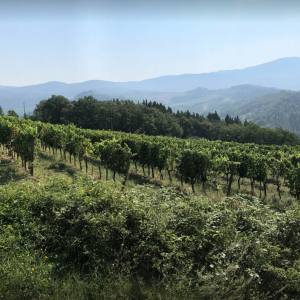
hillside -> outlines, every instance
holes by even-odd
[[[187,92],[180,96],[175,97],[171,98],[168,104],[175,110],[188,110],[201,114],[207,114],[207,112],[212,112],[216,110],[223,115],[226,110],[230,107],[234,107],[242,104],[247,99],[262,95],[275,93],[280,90],[275,88],[270,88],[247,84],[243,85],[235,86],[227,89],[211,90],[202,88],[198,88]]]
[[[248,100],[241,105],[235,108],[229,108],[223,113],[229,113],[230,115],[234,115],[238,114],[240,117],[245,118],[265,127],[275,128],[278,127],[289,130],[295,133],[299,136],[300,134],[300,92],[287,91],[285,90],[274,94],[270,94],[261,96]]]
[[[107,94],[101,94],[96,91],[92,90],[88,90],[90,91],[85,91],[78,94],[73,98],[76,100],[89,96],[91,96],[95,99],[100,100],[107,100],[111,98],[111,96]],[[121,97],[117,97],[123,99],[122,95]]]

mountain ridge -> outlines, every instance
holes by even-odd
[[[300,90],[300,57],[291,57],[289,58],[283,58],[255,66],[251,66],[243,69],[228,70],[224,70],[208,73],[192,74],[170,75],[147,79],[140,81],[118,82],[114,82],[102,80],[93,80],[77,83],[67,83],[56,81],[52,81],[40,84],[21,87],[0,88],[0,104],[4,110],[13,109],[22,109],[25,101],[27,109],[33,109],[41,100],[49,98],[52,94],[61,95],[73,100],[75,96],[85,91],[93,90],[100,94],[109,96],[116,98],[116,95],[122,95],[128,99],[135,101],[139,101],[145,98],[152,98],[163,99],[164,103],[170,103],[171,98],[177,97],[176,93],[183,93],[200,87],[214,90],[230,88],[234,86],[247,84],[289,90]]]

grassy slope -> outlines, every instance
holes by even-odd
[[[132,172],[126,190],[122,190],[120,183],[100,181],[90,175],[86,176],[71,164],[64,162],[48,153],[41,153],[35,164],[35,174],[33,178],[16,162],[3,155],[0,167],[1,177],[0,228],[0,299],[7,299],[265,299],[269,296],[278,299],[286,294],[292,298],[297,299],[300,284],[298,235],[300,218],[300,206],[286,192],[280,203],[273,186],[269,185],[269,197],[264,201],[245,195],[226,199],[222,191],[208,183],[205,190],[198,186],[197,195],[191,195],[189,183],[184,184],[183,193],[175,179],[171,185],[167,180],[152,179]],[[242,188],[242,193],[250,193],[246,180]],[[225,186],[225,179],[218,177],[219,184]],[[150,184],[139,185],[146,182]]]

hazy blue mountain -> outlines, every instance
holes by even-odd
[[[156,78],[144,80],[139,82],[112,82],[101,80],[93,80],[80,83],[67,84],[62,82],[53,82],[21,87],[4,87],[0,88],[0,104],[4,110],[13,109],[18,112],[18,109],[23,109],[23,101],[26,105],[26,111],[32,111],[37,103],[50,97],[54,94],[59,94],[71,99],[84,91],[94,91],[103,95],[108,95],[112,98],[119,98],[119,94],[125,98],[137,101],[146,98],[164,103],[170,105],[175,103],[180,104],[180,101],[192,101],[196,105],[200,105],[199,101],[215,100],[218,102],[220,99],[216,97],[219,93],[205,91],[205,89],[221,90],[227,89],[234,86],[247,84],[272,87],[280,89],[300,90],[300,58],[295,57],[293,58],[284,58],[260,65],[239,70],[223,71],[199,74],[188,74],[169,76],[164,76]],[[232,99],[232,89],[228,98]],[[225,97],[222,91],[220,97]],[[188,97],[185,99],[180,99],[180,97]],[[208,99],[201,99],[204,97],[208,97]],[[191,102],[188,107],[192,107]],[[206,92],[207,96],[203,96]]]
[[[89,90],[91,91],[85,91],[78,94],[73,99],[77,100],[86,96],[93,96],[95,99],[100,100],[110,100],[114,98],[116,99],[131,100],[135,102],[142,101],[142,100],[147,98],[148,97],[154,97],[164,95],[169,93],[154,92],[150,91],[129,90],[123,90],[120,92],[114,92],[112,91],[108,93],[103,94],[98,92],[94,90]],[[179,93],[175,93],[176,95]]]
[[[85,91],[78,94],[73,98],[76,100],[89,96],[91,96],[96,99],[99,100],[110,100],[112,98],[111,95],[105,94],[101,94],[96,91],[92,90],[88,90],[90,91]]]
[[[0,106],[6,111],[10,109],[16,110],[16,112],[21,113],[23,112],[23,102],[25,102],[27,112],[32,112],[37,104],[43,99],[47,99],[53,95],[62,95],[70,99],[74,99],[76,95],[84,91],[91,90],[95,90],[102,94],[106,94],[111,92],[120,94],[124,89],[116,87],[112,87],[115,83],[98,80],[89,81],[80,83],[68,84],[61,82],[49,82],[41,84],[21,87],[16,87],[8,89],[0,89]]]
[[[0,90],[3,89],[1,90],[14,88],[16,87],[12,86],[1,86],[0,84]]]
[[[194,74],[186,74],[174,76],[166,76],[135,82],[123,83],[119,85],[136,89],[152,90],[164,92],[182,92],[200,87],[211,89],[222,89],[237,85],[248,84],[272,87],[275,87],[281,89],[300,90],[300,57],[291,57],[289,58],[283,58],[256,66],[250,67],[244,69],[214,72],[210,73]]]
[[[266,94],[275,93],[279,91],[279,89],[273,88],[264,87],[255,85],[247,84],[243,84],[245,85],[240,85],[231,87],[226,89],[212,90],[207,89],[203,88],[199,88],[189,91],[186,92],[187,96],[185,97],[176,97],[171,100],[177,101],[180,100],[180,101],[185,100],[193,99],[210,95],[219,95],[223,97],[227,97],[235,99],[248,99],[251,97],[258,96]]]
[[[59,94],[69,98],[74,98],[75,95],[82,92],[82,91],[93,90],[98,92],[101,91],[104,93],[109,92],[113,92],[125,90],[116,85],[116,83],[107,81],[97,80],[85,81],[87,82],[67,84],[62,82],[49,82],[41,84],[21,87],[8,90],[11,92],[25,93],[29,93],[45,95]]]

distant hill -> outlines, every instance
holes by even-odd
[[[76,100],[89,96],[91,96],[96,99],[99,100],[111,100],[111,96],[107,94],[101,94],[96,91],[90,90],[89,91],[85,91],[76,95],[74,98]]]
[[[42,100],[50,98],[53,95],[62,95],[69,99],[74,99],[77,95],[86,91],[93,91],[94,95],[98,94],[104,96],[105,94],[105,100],[119,97],[124,90],[129,94],[135,95],[135,93],[131,91],[116,87],[111,87],[115,84],[99,80],[85,82],[72,84],[68,84],[60,82],[50,82],[36,85],[21,87],[17,87],[6,89],[0,89],[0,106],[6,111],[13,108],[18,113],[23,113],[23,102],[25,102],[27,112],[33,111],[36,105]],[[139,101],[134,96],[129,99]]]
[[[246,84],[232,87],[227,89],[211,90],[202,88],[198,88],[187,92],[179,96],[171,98],[168,105],[177,110],[189,110],[193,112],[197,112],[201,114],[207,114],[208,112],[212,112],[216,110],[222,115],[229,108],[237,106],[243,103],[247,99],[266,94],[275,93],[280,90],[275,88],[270,88]]]
[[[0,86],[0,91],[2,88],[2,90],[6,89],[15,88],[12,86]]]
[[[281,127],[284,129],[290,130],[300,136],[300,92],[297,92],[284,90],[274,94],[269,94],[250,99],[239,106],[228,108],[227,113],[234,116],[238,114],[242,118],[254,122],[262,126],[272,128]]]
[[[62,82],[52,82],[22,87],[0,87],[0,104],[6,112],[9,109],[21,110],[25,101],[27,111],[34,108],[36,104],[52,95],[62,95],[70,99],[85,91],[94,91],[100,94],[111,96],[111,98],[116,98],[121,95],[130,100],[138,101],[147,98],[167,104],[178,103],[181,101],[178,97],[187,97],[188,101],[194,100],[194,104],[197,104],[199,100],[207,92],[201,90],[189,92],[200,87],[203,89],[222,90],[232,87],[245,84],[272,87],[279,89],[300,90],[300,58],[296,57],[290,58],[283,58],[260,65],[239,70],[232,70],[198,74],[188,74],[164,76],[140,81],[124,82],[113,82],[101,80],[92,80],[80,83],[67,84]],[[218,101],[214,94],[208,93],[207,98],[199,101],[214,100]],[[233,99],[234,90],[230,90],[228,98]],[[173,100],[177,97],[177,102]],[[190,102],[189,107],[193,107]]]

